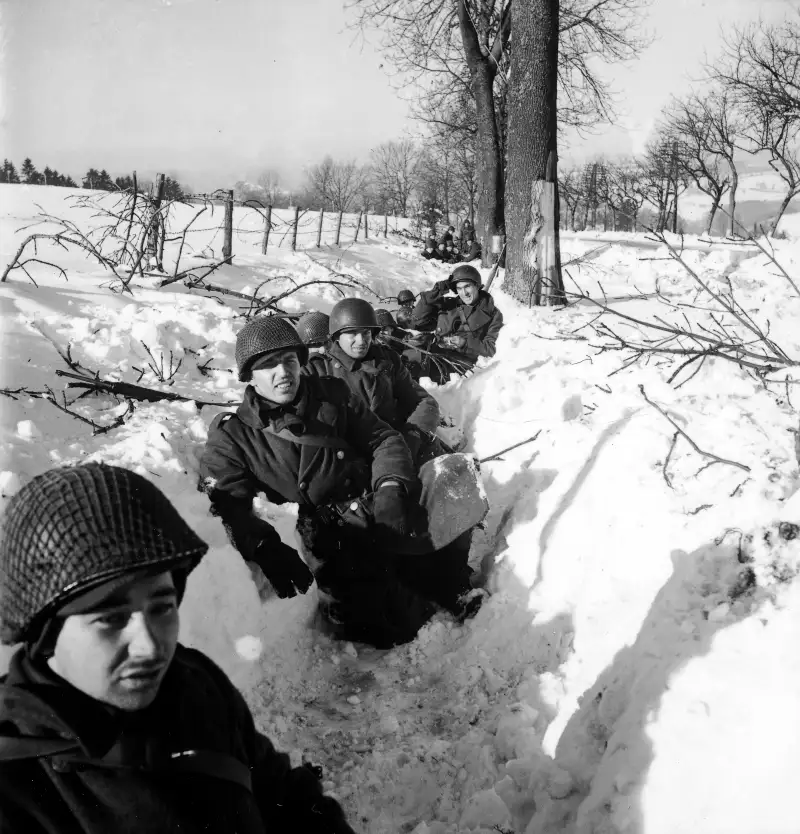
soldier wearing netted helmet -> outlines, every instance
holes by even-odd
[[[240,379],[249,383],[237,412],[218,416],[212,424],[201,463],[202,484],[237,550],[251,565],[264,599],[306,593],[316,578],[324,623],[337,637],[388,646],[409,641],[435,610],[433,602],[461,615],[470,589],[468,566],[453,571],[447,559],[428,560],[422,555],[398,556],[422,543],[424,555],[431,551],[422,538],[415,541],[413,521],[421,490],[408,447],[401,435],[354,397],[344,380],[300,372],[309,356],[295,329],[284,318],[262,317],[249,322],[237,335],[236,358]],[[271,503],[299,504],[297,530],[304,560],[253,507],[253,499],[262,492]]]
[[[329,340],[329,315],[318,311],[308,311],[300,316],[297,323],[296,329],[302,341],[309,349],[310,353],[322,351]]]
[[[206,655],[178,644],[179,608],[188,576],[207,550],[207,545],[190,529],[163,493],[146,479],[124,468],[89,463],[51,470],[32,479],[8,502],[0,534],[0,637],[5,644],[22,644],[13,656],[8,674],[0,680],[0,830],[6,834],[98,834],[145,831],[259,834],[279,830],[351,833],[338,803],[322,794],[318,770],[290,767],[288,756],[276,752],[270,741],[256,731],[250,710],[225,674]]]

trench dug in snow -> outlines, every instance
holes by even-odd
[[[562,310],[523,310],[493,286],[506,320],[495,359],[482,361],[473,375],[433,390],[442,407],[462,429],[468,450],[481,459],[541,432],[537,439],[481,466],[490,511],[470,557],[494,593],[474,620],[461,628],[439,614],[410,645],[387,652],[333,642],[315,626],[313,595],[260,603],[249,572],[196,486],[199,456],[216,409],[178,403],[140,404],[125,425],[103,436],[32,397],[2,401],[0,503],[47,466],[94,458],[135,469],[158,483],[211,549],[188,583],[182,614],[182,641],[205,650],[243,689],[260,727],[280,748],[324,766],[327,788],[341,799],[356,830],[367,832],[570,834],[797,834],[793,776],[800,756],[800,591],[800,540],[776,522],[800,522],[791,402],[776,397],[733,365],[709,362],[679,389],[664,382],[675,366],[619,369],[619,356],[594,350],[578,337],[596,312],[580,303]],[[135,285],[133,298],[108,292],[106,276],[78,256],[68,261],[69,283],[36,271],[38,288],[16,279],[0,286],[3,338],[2,387],[54,385],[55,344],[72,345],[74,359],[111,377],[134,382],[150,351],[184,360],[172,390],[221,402],[242,395],[234,374],[235,309],[196,293]],[[646,293],[658,285],[672,297],[692,300],[696,289],[683,270],[666,258],[640,260],[633,237],[626,246],[613,241],[586,264],[571,267],[574,276],[641,316],[661,309],[630,297],[634,287]],[[706,253],[688,249],[686,259],[705,276],[728,275],[747,308],[770,322],[770,334],[788,354],[800,356],[800,301],[779,291],[766,264],[721,248]],[[353,272],[385,298],[406,286],[418,293],[443,275],[445,268],[422,262],[400,238],[318,250],[314,258]],[[267,279],[326,277],[328,273],[304,255],[276,248],[261,257],[254,246],[236,251],[234,266],[215,272],[215,279],[243,292]],[[4,186],[10,198],[0,237],[4,256],[11,257],[19,222],[34,215],[31,191],[55,214],[64,215],[61,189]],[[642,397],[640,384],[700,445],[750,467],[709,466],[682,440],[669,455],[670,486],[663,475],[674,430]],[[295,509],[257,503],[287,543],[294,543]],[[325,288],[291,297],[292,309],[329,309],[339,296]],[[121,405],[98,396],[77,405],[95,420],[112,420]],[[785,269],[800,271],[800,246],[776,242]],[[594,244],[564,239],[572,256]]]

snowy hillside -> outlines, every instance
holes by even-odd
[[[197,464],[211,419],[243,393],[234,373],[233,345],[246,302],[136,277],[131,295],[111,292],[112,275],[80,254],[42,245],[38,256],[64,267],[67,279],[38,262],[28,266],[37,287],[18,269],[0,287],[2,315],[1,389],[64,390],[66,365],[58,351],[100,375],[219,404],[199,408],[192,402],[137,403],[123,425],[93,436],[91,426],[24,391],[0,398],[0,504],[31,477],[54,464],[96,459],[137,469],[164,490],[211,549],[190,580],[182,612],[182,640],[209,653],[244,690],[260,726],[280,747],[324,766],[329,789],[342,800],[356,829],[373,834],[483,832],[551,834],[797,834],[798,818],[794,794],[800,739],[800,501],[795,442],[800,394],[792,384],[771,391],[733,364],[713,359],[667,384],[683,357],[620,368],[624,359],[590,331],[598,309],[586,300],[560,309],[521,310],[499,287],[491,288],[506,320],[495,360],[483,360],[473,375],[432,391],[465,431],[469,449],[482,459],[541,431],[536,440],[481,466],[492,510],[470,558],[489,572],[494,595],[474,620],[462,628],[440,615],[410,645],[386,652],[332,642],[312,628],[313,595],[260,604],[246,567],[196,488]],[[215,284],[246,293],[268,279],[277,290],[298,281],[330,279],[329,268],[358,280],[362,295],[379,306],[405,286],[417,292],[448,273],[447,266],[424,262],[400,235],[334,248],[259,251],[258,240],[234,239],[234,263],[214,272]],[[658,288],[672,299],[694,305],[697,285],[665,252],[613,243],[568,268],[570,277],[598,299],[603,291],[616,310],[647,319],[663,314],[658,298],[629,298]],[[710,282],[726,279],[787,355],[800,359],[800,298],[758,251],[721,247],[686,252],[687,264]],[[27,233],[15,231],[37,213],[34,202],[81,225],[94,221],[64,202],[64,190],[0,185],[0,264],[6,265]],[[71,408],[104,427],[130,407],[110,397],[91,395]],[[283,310],[329,309],[341,293],[321,282],[287,298]],[[789,275],[800,279],[800,244],[777,240],[777,257]],[[263,504],[262,509],[291,544],[295,509]],[[705,450],[740,465],[709,464],[674,428],[643,392]],[[565,262],[598,247],[594,240],[564,239]],[[170,358],[176,370],[171,385],[156,378]],[[191,243],[198,255],[210,242],[211,230]]]

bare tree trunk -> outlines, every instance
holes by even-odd
[[[476,149],[476,166],[478,175],[476,236],[482,244],[482,264],[487,267],[491,265],[491,240],[493,236],[502,232],[505,226],[504,209],[504,175],[499,133],[495,110],[493,88],[496,71],[496,60],[491,56],[483,56],[480,43],[465,0],[457,0],[456,9],[476,107],[477,126]]]
[[[770,236],[774,236],[777,230],[778,225],[788,205],[795,195],[795,192],[791,187],[787,192],[779,208],[776,216],[771,226],[770,232]]]
[[[738,173],[732,161],[729,161],[731,176],[731,182],[729,196],[729,205],[728,209],[729,221],[729,236],[732,237],[735,233],[736,226],[735,223],[736,196],[738,185]]]
[[[709,213],[704,234],[710,237],[711,235],[714,219],[720,203],[721,195],[719,194],[712,197],[712,204]]]
[[[507,200],[508,229],[506,289],[519,301],[530,306],[545,303],[562,303],[564,298],[559,249],[557,174],[557,76],[559,0],[529,0],[525,3],[515,3],[512,8],[512,22],[514,37],[509,87],[507,144],[508,152]]]
[[[317,234],[316,244],[316,248],[320,248],[324,216],[324,211],[325,210],[321,209],[319,215],[318,227]]]

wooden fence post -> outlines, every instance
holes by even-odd
[[[316,248],[320,248],[321,239],[323,224],[324,213],[324,209],[320,209],[319,218],[318,228],[317,233]]]
[[[268,205],[265,220],[265,224],[264,233],[262,241],[262,254],[266,254],[268,245],[271,228],[271,221],[272,205]]]
[[[368,222],[368,213],[365,207],[363,211],[364,219],[364,235],[366,241],[369,237]]]
[[[383,235],[385,239],[388,237],[388,214],[385,214],[384,219],[384,226]]]
[[[356,229],[355,231],[354,242],[357,242],[358,238],[358,234],[360,229],[362,213],[363,212],[359,211]]]
[[[149,266],[151,259],[156,259],[156,269],[163,271],[163,267],[158,257],[161,220],[159,212],[161,202],[163,198],[165,185],[165,174],[158,173],[152,191],[151,211],[152,210],[146,253]]]
[[[299,206],[295,207],[292,239],[292,243],[291,245],[292,251],[296,251],[297,236],[298,232],[299,212]]]
[[[224,233],[222,253],[223,262],[228,263],[232,263],[232,243],[233,221],[234,194],[233,190],[229,190],[226,195],[225,202]]]
[[[343,211],[340,211],[338,217],[336,233],[335,240],[335,244],[338,248],[339,245],[341,226],[342,225]]]

